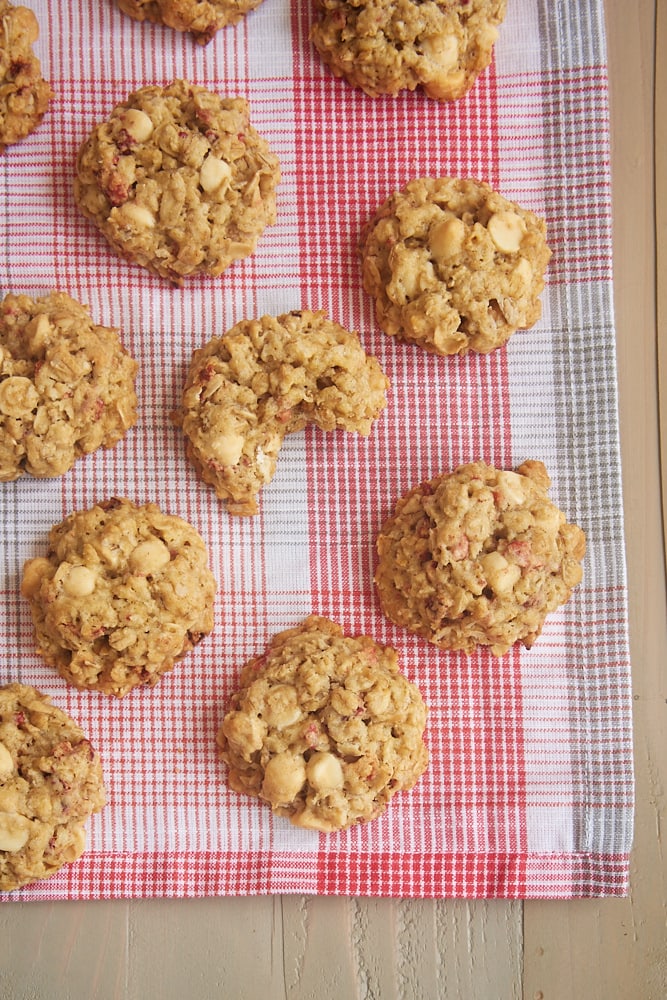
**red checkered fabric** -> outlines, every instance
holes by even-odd
[[[203,48],[171,30],[130,20],[111,3],[29,1],[42,25],[37,51],[56,95],[40,129],[0,157],[0,282],[3,290],[38,295],[57,287],[89,305],[96,321],[116,328],[139,363],[140,422],[114,450],[89,456],[58,481],[22,479],[1,488],[0,680],[36,684],[79,721],[101,753],[110,803],[90,823],[86,855],[51,879],[10,895],[20,900],[301,893],[420,897],[555,897],[623,895],[627,890],[633,797],[631,709],[612,295],[608,108],[603,0],[556,5],[550,0],[511,0],[491,65],[465,99],[441,106],[418,93],[374,100],[328,74],[307,38],[313,12],[309,1],[269,0]],[[330,837],[296,829],[261,804],[227,789],[214,738],[240,667],[275,634],[313,611],[396,647],[405,673],[420,686],[429,709],[430,768],[412,791],[396,796],[385,815],[371,823]],[[375,533],[399,496],[421,480],[478,458],[509,468],[528,458],[543,459],[553,479],[552,497],[588,535],[584,580],[568,604],[550,617],[536,646],[500,658],[446,654],[391,625],[381,614],[372,584]],[[195,279],[179,291],[118,258],[76,208],[71,187],[77,150],[90,129],[132,90],[180,77],[250,101],[253,124],[268,140],[282,163],[277,224],[265,233],[256,252],[215,280]],[[215,632],[152,690],[136,690],[120,702],[69,687],[35,654],[28,605],[17,593],[23,561],[44,551],[47,530],[69,513],[115,494],[155,503],[193,523],[207,542],[218,585]],[[355,246],[361,225],[380,201],[417,175],[477,176],[546,218],[552,251],[540,322],[488,357],[434,358],[381,334],[363,289]],[[368,438],[311,429],[287,439],[256,518],[231,518],[185,460],[182,434],[170,424],[192,350],[241,319],[306,307],[319,308],[358,333],[391,379],[389,406]]]

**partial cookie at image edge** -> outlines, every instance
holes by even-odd
[[[67,713],[53,705],[50,698],[31,686],[13,682],[0,687],[0,891],[11,892],[32,882],[49,878],[64,866],[77,860],[85,850],[86,835],[84,825],[91,815],[105,807],[106,795],[100,759],[81,729]]]
[[[95,324],[88,308],[64,293],[55,291],[37,299],[9,293],[0,303],[0,481],[9,482],[26,474],[39,478],[54,478],[64,475],[81,458],[101,448],[113,448],[137,422],[137,402],[135,383],[139,366],[123,346],[116,329]]]
[[[39,37],[39,23],[32,9],[22,5],[14,5],[5,0],[0,0],[0,29],[2,33],[2,43],[0,47],[0,155],[8,148],[24,139],[38,128],[48,108],[53,95],[52,87],[42,76],[40,61],[33,51],[33,45]]]
[[[148,21],[181,32],[191,34],[198,45],[207,45],[221,29],[236,24],[247,14],[259,6],[262,0],[117,0],[119,8],[130,17],[141,22]]]

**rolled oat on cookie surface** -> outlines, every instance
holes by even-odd
[[[0,686],[0,891],[12,891],[34,881],[50,877],[64,865],[75,861],[85,850],[85,824],[91,815],[104,807],[106,798],[100,759],[81,729],[66,713],[52,704],[50,698],[32,687],[17,682]]]
[[[96,126],[78,151],[75,198],[83,214],[95,224],[118,255],[180,286],[189,275],[219,276],[230,264],[253,253],[265,228],[276,220],[276,189],[280,179],[279,161],[250,123],[250,109],[246,99],[222,97],[205,88],[179,79],[167,87],[147,86],[131,94],[126,101],[114,108],[108,120]]]
[[[212,630],[216,582],[209,568],[206,545],[194,527],[177,516],[163,513],[154,503],[138,506],[124,498],[111,498],[85,511],[76,511],[50,530],[47,554],[25,562],[20,592],[30,603],[38,653],[67,680],[78,688],[91,688],[120,698],[139,685],[153,686]]]
[[[383,612],[392,621],[444,649],[472,652],[478,646],[488,646],[494,655],[502,656],[517,642],[530,649],[541,632],[547,615],[566,602],[582,577],[582,561],[585,554],[585,535],[548,499],[549,478],[542,461],[526,461],[514,471],[501,471],[481,462],[471,463],[418,485],[398,501],[394,514],[382,526],[377,539],[378,560],[375,581]]]
[[[382,814],[395,794],[412,788],[428,765],[428,752],[423,737],[428,712],[418,688],[400,672],[396,650],[380,645],[368,636],[347,637],[339,626],[325,617],[311,616],[298,626],[276,634],[265,652],[246,663],[217,734],[219,753],[227,765],[228,782],[235,791],[263,799],[276,815],[284,817],[297,826],[326,833],[375,819]]]

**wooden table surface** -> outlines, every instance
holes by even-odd
[[[667,768],[667,634],[665,548],[667,482],[667,0],[606,1],[611,95],[616,319],[634,696],[637,797],[635,841],[629,899],[561,902],[415,901],[293,897],[167,901],[7,904],[0,909],[0,1000],[184,1000],[267,998],[271,1000],[372,1000],[449,998],[481,1000],[663,1000],[667,995],[667,890],[665,837]]]

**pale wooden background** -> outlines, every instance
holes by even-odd
[[[636,737],[637,803],[631,896],[626,900],[551,902],[382,901],[292,897],[190,901],[151,901],[6,905],[0,908],[0,1000],[205,1000],[209,998],[289,1000],[373,1000],[449,998],[479,1000],[659,1000],[667,999],[667,909],[665,840],[667,761],[667,630],[662,491],[667,498],[667,55],[667,0],[607,0],[611,92],[616,306]],[[658,385],[662,390],[662,466]]]

